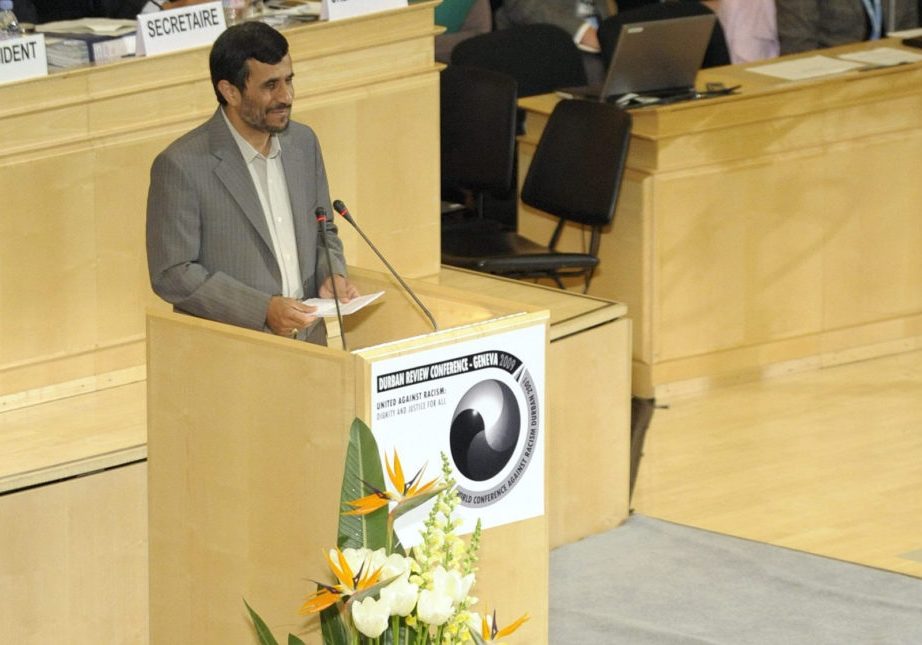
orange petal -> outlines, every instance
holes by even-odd
[[[358,583],[356,587],[358,591],[372,586],[377,583],[380,577],[381,573],[381,568],[379,568],[371,574],[362,578]]]
[[[385,506],[389,503],[389,499],[375,493],[353,501],[347,502],[354,509],[342,513],[345,515],[363,515],[368,514]]]
[[[301,608],[299,612],[303,615],[322,611],[336,603],[339,599],[340,595],[327,589],[322,589],[313,597],[307,600]]]
[[[406,486],[405,476],[402,467],[398,454],[395,449],[393,456],[393,472],[390,467],[388,470],[392,482],[397,491],[402,495],[404,494]]]
[[[415,486],[411,488],[409,496],[415,496],[423,493],[433,488],[436,484],[438,480],[434,479],[429,482],[425,484],[418,487]]]
[[[337,552],[341,571],[343,576],[340,580],[341,583],[351,588],[355,575],[351,569],[343,552],[337,547]]]
[[[525,622],[530,618],[525,614],[511,624],[498,631],[494,638],[497,639],[507,636],[511,634],[519,628]]]
[[[340,566],[333,562],[328,552],[323,553],[331,570],[340,583],[347,588],[351,588],[353,575],[341,551],[338,548],[336,549]]]

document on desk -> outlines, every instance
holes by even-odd
[[[863,63],[839,59],[821,55],[807,57],[776,63],[747,68],[747,71],[753,72],[787,80],[803,80],[837,74],[863,67]]]
[[[862,63],[879,67],[884,67],[922,61],[922,54],[912,52],[890,47],[880,47],[874,49],[849,53],[840,55],[839,58]]]
[[[346,315],[354,313],[358,311],[377,299],[385,293],[383,291],[373,293],[356,297],[346,303],[340,303],[340,311],[342,315]],[[303,301],[303,303],[317,308],[315,315],[323,317],[337,315],[335,301],[331,298],[310,298]]]

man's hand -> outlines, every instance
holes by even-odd
[[[318,293],[321,298],[332,298],[334,295],[332,285],[332,279],[336,279],[336,286],[337,294],[341,303],[345,303],[360,295],[356,286],[343,276],[337,274],[327,278],[320,287]]]
[[[266,317],[267,325],[274,334],[286,336],[292,336],[312,324],[316,319],[314,312],[317,308],[304,304],[297,299],[281,296],[273,296],[270,300]]]

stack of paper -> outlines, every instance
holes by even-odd
[[[46,49],[49,66],[63,68],[95,63],[107,62],[134,55],[136,40],[135,36],[136,22],[129,20],[120,20],[100,18],[85,18],[77,20],[51,22],[38,25],[36,30],[46,35]]]

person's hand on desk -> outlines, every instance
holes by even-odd
[[[268,307],[266,321],[269,328],[274,334],[292,337],[300,331],[314,323],[317,318],[314,314],[316,308],[292,298],[276,295],[271,298]]]
[[[342,275],[337,274],[327,278],[322,284],[319,289],[319,296],[322,298],[333,298],[334,296],[332,279],[336,279],[336,292],[341,303],[347,302],[360,295],[359,291],[355,285]]]

